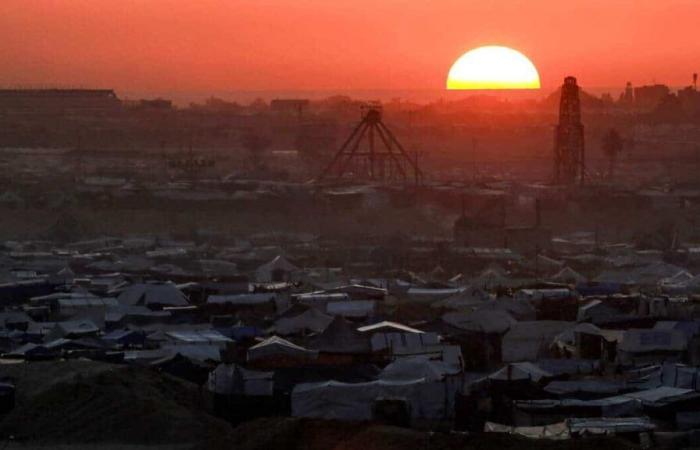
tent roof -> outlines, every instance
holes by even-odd
[[[275,323],[275,328],[279,334],[286,335],[299,333],[308,330],[315,332],[321,332],[332,322],[333,317],[322,312],[313,307],[306,310],[306,311],[293,317],[285,317],[278,319]]]
[[[537,382],[544,378],[553,378],[552,374],[543,370],[536,365],[530,362],[519,362],[509,364],[488,376],[488,379],[499,381],[510,381],[529,380]]]
[[[490,310],[486,309],[476,311],[471,313],[455,312],[450,312],[443,315],[441,320],[452,326],[467,331],[504,334],[516,321],[508,312],[501,310]]]
[[[370,350],[370,343],[368,337],[357,331],[353,325],[341,316],[336,316],[321,334],[317,337],[313,343],[313,348],[326,353],[368,353]]]
[[[117,298],[122,305],[154,305],[179,306],[186,306],[189,304],[185,295],[174,285],[170,283],[147,283],[143,284],[135,284],[126,288]]]
[[[357,330],[362,333],[389,330],[412,333],[423,333],[423,331],[409,327],[405,325],[399,323],[388,321],[384,321],[361,327],[360,326]]]

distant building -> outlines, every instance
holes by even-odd
[[[634,94],[635,106],[644,109],[653,109],[662,103],[662,101],[670,95],[670,90],[667,85],[656,84],[652,85],[642,86],[634,88]]]
[[[678,91],[677,96],[684,111],[691,116],[696,116],[700,115],[700,92],[698,92],[694,86],[690,86]]]
[[[634,102],[634,88],[632,87],[632,83],[628,81],[626,84],[625,91],[620,96],[620,103],[626,106],[632,106]]]
[[[0,111],[7,113],[61,114],[70,113],[77,113],[88,114],[114,112],[121,107],[121,102],[113,90],[79,89],[2,89],[0,93]]]

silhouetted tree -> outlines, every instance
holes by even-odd
[[[612,178],[614,174],[614,169],[617,157],[624,147],[624,142],[620,134],[614,128],[610,128],[605,134],[602,139],[602,149],[608,160],[609,165],[608,170],[608,177]]]

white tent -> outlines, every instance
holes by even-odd
[[[128,287],[116,297],[120,304],[131,306],[137,305],[146,306],[153,306],[158,305],[171,307],[184,306],[188,305],[187,297],[174,285],[170,283],[150,283],[146,284],[135,284]]]
[[[484,289],[491,289],[516,286],[517,282],[509,278],[503,273],[494,269],[487,269],[471,281],[471,285]]]
[[[276,332],[282,335],[300,334],[308,331],[318,333],[322,332],[333,320],[333,316],[325,314],[312,307],[297,316],[291,317],[284,317],[277,320],[274,325]]]
[[[278,255],[271,261],[259,267],[256,271],[255,277],[258,282],[264,282],[287,281],[291,278],[291,275],[300,271],[300,269],[287,260],[284,256]]]
[[[553,377],[553,375],[530,362],[520,362],[518,363],[511,363],[488,376],[487,379],[495,381],[528,381],[539,382],[540,380]]]
[[[500,433],[513,434],[532,439],[565,440],[570,438],[569,429],[565,421],[542,426],[526,426],[519,427],[506,425],[490,422],[486,422],[484,426],[484,432],[489,433]]]
[[[309,358],[316,359],[318,352],[304,348],[277,336],[271,336],[271,337],[249,348],[247,356],[249,361],[266,358],[273,357]]]
[[[501,310],[479,310],[471,313],[455,312],[447,313],[442,316],[442,320],[446,323],[456,328],[467,331],[486,333],[496,333],[501,334],[506,332],[516,321],[508,312]]]
[[[528,301],[520,301],[510,298],[500,298],[493,301],[486,302],[478,308],[479,311],[492,310],[499,310],[504,311],[511,315],[516,320],[521,321],[536,320],[536,312],[533,306]]]
[[[458,309],[475,308],[480,306],[485,302],[489,300],[490,296],[483,290],[477,287],[470,287],[457,294],[436,302],[431,305],[431,307],[436,308]]]
[[[583,283],[587,282],[587,278],[582,275],[574,270],[567,266],[563,268],[550,278],[551,281],[559,282],[561,283],[576,284]]]
[[[412,421],[438,421],[452,418],[454,410],[454,400],[457,389],[457,383],[451,390],[445,382],[428,382],[423,379],[404,381],[392,381],[380,380],[363,383],[344,383],[333,381],[299,384],[293,389],[291,401],[293,417],[300,417],[361,421],[373,420],[373,405],[379,399],[403,399],[409,404]]]
[[[549,354],[549,349],[555,338],[569,328],[574,326],[573,322],[557,321],[530,321],[515,323],[504,336],[502,342],[502,360],[505,362],[528,361],[534,361]]]
[[[383,380],[406,381],[421,379],[428,381],[440,381],[451,375],[458,375],[462,369],[458,366],[453,366],[442,361],[435,361],[426,356],[415,356],[413,357],[401,358],[391,363],[385,367],[379,375],[379,378]]]
[[[277,293],[246,293],[242,294],[222,295],[209,295],[206,300],[207,304],[228,304],[238,306],[251,306],[262,305],[274,302],[277,297]]]

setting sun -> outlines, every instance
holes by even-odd
[[[452,65],[447,78],[447,89],[454,90],[518,89],[540,89],[540,83],[539,74],[533,63],[523,54],[511,48],[500,46],[485,46],[471,50],[463,55]]]

